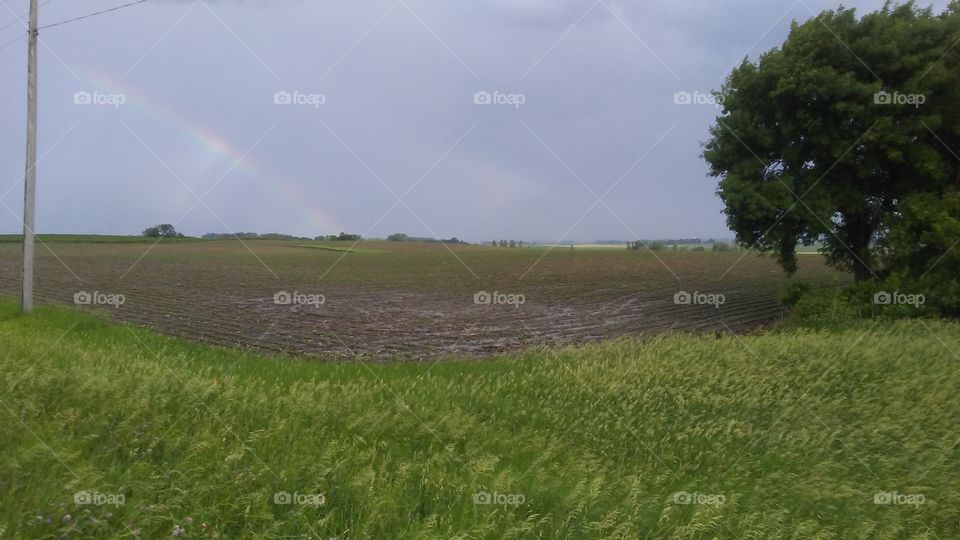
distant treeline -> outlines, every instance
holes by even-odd
[[[315,237],[314,240],[319,241],[354,241],[352,242],[360,241],[363,237],[359,234],[354,234],[342,232],[337,235],[320,235]]]
[[[387,237],[387,241],[406,242],[420,242],[433,243],[456,244],[467,244],[467,242],[460,240],[455,237],[448,239],[441,239],[425,237],[412,237],[402,233],[395,233]]]
[[[705,240],[698,238],[680,238],[678,239],[660,239],[659,241],[669,245],[695,245],[708,244],[723,243],[719,241],[712,238]]]
[[[338,234],[320,235],[313,238],[274,233],[263,234],[252,232],[240,232],[236,233],[206,233],[201,238],[210,240],[225,239],[250,239],[283,240],[346,241],[355,242],[362,240],[362,235],[343,232]],[[400,233],[389,235],[386,240],[393,241],[420,242],[431,243],[462,244],[469,243],[455,238],[441,239],[421,237],[413,237]]]
[[[203,239],[213,240],[224,239],[252,239],[275,240],[310,240],[310,238],[278,233],[266,233],[262,234],[253,232],[239,232],[235,233],[207,233],[202,236]]]
[[[668,245],[700,245],[707,244],[728,243],[728,240],[723,240],[711,238],[705,240],[698,238],[679,238],[677,239],[668,239],[644,240],[642,241],[648,243],[659,242]],[[617,245],[624,244],[625,240],[598,240],[593,243],[600,245]],[[629,246],[636,242],[625,241]]]
[[[293,240],[308,241],[312,240],[319,241],[357,241],[361,239],[361,235],[357,234],[351,234],[342,232],[337,235],[320,235],[313,238],[301,236],[297,236],[279,233],[267,233],[263,234],[252,232],[240,232],[236,233],[206,233],[201,238],[214,240],[219,239],[252,239],[275,240]]]
[[[667,240],[647,241],[638,240],[627,244],[628,249],[635,250],[645,250],[647,249],[655,251],[670,249],[678,250],[678,246],[687,245],[695,245],[690,251],[706,251],[704,244],[711,245],[711,251],[722,252],[732,251],[736,248],[730,244],[723,242],[719,242],[711,239],[706,242],[676,242]]]
[[[494,247],[499,247],[520,248],[524,247],[524,241],[506,240],[501,240],[497,241],[495,240],[490,242],[490,245]]]

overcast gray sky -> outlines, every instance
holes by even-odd
[[[480,0],[453,2],[415,0],[327,1],[153,0],[134,7],[41,31],[37,232],[134,234],[151,224],[171,221],[186,234],[238,231],[279,232],[311,236],[345,231],[383,237],[394,232],[482,241],[503,238],[580,241],[695,236],[729,237],[712,180],[699,154],[718,109],[709,104],[674,104],[676,92],[709,93],[746,54],[752,58],[783,41],[793,20],[804,20],[837,1],[681,0],[654,2],[603,0]],[[26,41],[23,37],[0,51],[0,233],[19,232],[24,161]],[[49,0],[41,9],[41,26],[125,3],[129,0]],[[28,0],[6,0],[0,8],[1,46],[18,37]],[[882,0],[849,3],[863,12],[880,8]]]

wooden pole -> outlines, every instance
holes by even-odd
[[[28,94],[26,160],[23,220],[23,228],[22,305],[22,312],[28,314],[32,312],[33,306],[34,271],[34,238],[35,216],[36,166],[37,93],[37,80],[38,0],[30,0],[28,60]]]

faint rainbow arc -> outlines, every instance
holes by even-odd
[[[97,86],[100,90],[123,94],[126,99],[125,106],[131,105],[141,112],[174,128],[209,155],[213,155],[224,159],[232,165],[250,175],[268,182],[270,186],[278,188],[289,202],[301,210],[308,219],[316,234],[325,234],[338,232],[344,229],[339,220],[308,202],[313,196],[303,191],[298,185],[278,174],[271,172],[261,163],[235,146],[224,136],[203,125],[196,122],[156,99],[115,78],[87,69],[78,70],[87,81]]]

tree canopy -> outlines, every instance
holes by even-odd
[[[184,235],[176,231],[174,225],[170,224],[161,224],[153,226],[147,228],[143,231],[142,235],[146,237],[161,238],[182,238]]]
[[[956,0],[940,15],[911,3],[891,5],[858,18],[853,9],[828,10],[802,24],[794,23],[786,43],[762,55],[756,63],[746,60],[732,73],[716,96],[723,108],[702,154],[719,182],[718,193],[724,203],[727,222],[741,244],[775,255],[790,274],[797,269],[796,246],[820,243],[828,260],[838,268],[851,270],[858,281],[877,276],[878,255],[874,247],[883,242],[893,225],[902,217],[907,198],[919,194],[938,195],[960,183],[960,48],[954,47],[960,38],[960,3]]]

